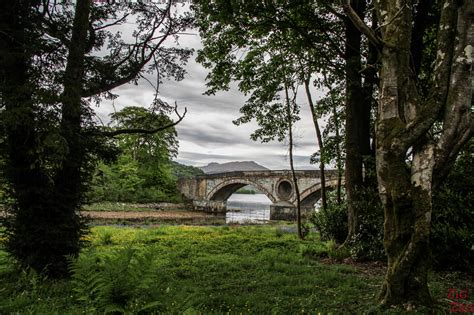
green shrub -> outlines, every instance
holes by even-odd
[[[474,191],[473,193],[474,182],[474,141],[471,140],[459,157],[449,175],[441,186],[434,190],[433,195],[433,207],[431,237],[430,241],[435,269],[443,269],[460,270],[474,272]]]
[[[335,240],[338,244],[342,243],[345,239],[347,235],[348,228],[347,223],[347,205],[344,201],[340,204],[337,204],[335,196],[335,192],[329,190],[328,195],[328,206],[326,210],[318,209],[320,211],[314,212],[310,220],[314,225],[319,232],[322,240]]]
[[[385,260],[386,256],[383,244],[383,230],[384,212],[383,207],[379,198],[378,191],[375,187],[367,187],[362,189],[357,189],[357,199],[355,203],[360,212],[358,233],[355,234],[349,241],[348,246],[351,256],[354,260],[363,261]]]
[[[339,247],[334,240],[331,240],[326,243],[327,250],[327,254],[329,258],[340,261],[351,256],[351,255],[347,247]]]
[[[153,251],[140,252],[129,246],[118,251],[109,256],[101,257],[94,255],[81,256],[77,261],[71,261],[70,268],[72,276],[71,284],[77,301],[81,303],[86,313],[135,313],[152,309],[159,312],[161,303],[157,295],[160,291],[157,287],[156,277],[151,273],[151,265],[154,259]]]
[[[355,203],[360,212],[359,223],[359,232],[352,237],[347,246],[350,251],[350,255],[353,259],[361,261],[374,260],[381,260],[385,259],[385,254],[383,246],[383,210],[376,188],[362,188],[357,191],[357,199]],[[342,204],[337,204],[334,192],[328,192],[328,205],[326,213],[321,210],[313,215],[311,221],[319,231],[323,240],[333,240],[339,244],[343,243],[346,239],[348,227],[347,224],[347,204],[344,197]]]

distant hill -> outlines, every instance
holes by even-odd
[[[220,163],[211,163],[206,166],[200,168],[203,172],[207,174],[220,173],[238,171],[258,171],[269,170],[269,169],[260,165],[253,161],[243,161],[239,162],[231,162],[219,164]]]
[[[201,169],[193,166],[184,165],[179,163],[175,161],[171,161],[170,166],[171,164],[171,170],[173,175],[177,178],[189,178],[193,177],[197,175],[203,175],[204,173]]]

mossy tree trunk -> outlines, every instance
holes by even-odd
[[[474,44],[474,2],[443,0],[437,36],[437,53],[428,93],[423,95],[420,91],[411,56],[420,54],[411,50],[411,34],[419,31],[413,27],[413,1],[378,0],[374,3],[378,18],[381,23],[381,37],[374,33],[358,16],[347,2],[345,8],[354,23],[381,51],[380,89],[376,130],[376,158],[379,193],[385,210],[384,243],[388,258],[388,268],[380,298],[381,304],[390,305],[408,303],[430,305],[431,299],[427,283],[427,273],[430,267],[429,239],[431,220],[431,192],[439,177],[446,173],[462,147],[473,135],[471,106],[472,94],[472,48]],[[435,122],[440,122],[441,130],[438,137],[429,136]]]

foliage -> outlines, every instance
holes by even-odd
[[[346,254],[351,256],[354,260],[361,261],[385,260],[385,254],[383,244],[383,210],[378,195],[378,191],[372,187],[368,187],[357,190],[357,200],[355,200],[357,207],[362,211],[358,222],[359,226],[359,230],[345,245]],[[314,213],[311,220],[319,232],[323,240],[334,241],[338,244],[342,244],[346,240],[347,232],[347,205],[345,195],[340,205],[336,201],[336,191],[329,191],[328,207],[326,212],[320,210]],[[335,253],[340,254],[343,258],[345,253]]]
[[[178,201],[178,194],[176,190],[176,180],[172,173],[171,158],[176,157],[178,145],[177,135],[174,127],[151,134],[125,134],[116,136],[115,142],[120,151],[117,161],[108,164],[100,163],[92,184],[90,198],[94,202],[101,201],[142,202]],[[168,106],[161,101],[158,108],[156,105],[148,109],[141,107],[126,107],[118,112],[111,114],[111,123],[114,130],[121,130],[141,128],[152,130],[170,124],[171,121],[166,114],[159,112]]]
[[[357,189],[355,204],[361,212],[358,220],[359,228],[349,241],[347,245],[349,249],[352,258],[359,261],[372,261],[376,260],[385,262],[386,258],[383,242],[384,233],[383,230],[383,208],[380,201],[377,189],[374,187],[366,187]]]
[[[6,257],[4,252],[0,251],[0,277],[2,281],[0,292],[0,313],[68,314],[91,313],[104,313],[107,305],[118,313],[203,313],[257,314],[278,313],[349,313],[362,314],[372,306],[374,295],[383,276],[383,268],[371,265],[361,267],[327,262],[320,258],[327,257],[329,244],[319,241],[314,233],[305,241],[299,241],[294,233],[283,228],[266,226],[250,227],[227,226],[219,227],[162,226],[158,228],[140,229],[105,227],[93,227],[89,240],[92,246],[83,250],[77,261],[73,261],[71,266],[74,270],[72,281],[44,279],[33,273],[18,274]],[[434,297],[440,300],[440,304],[434,312],[442,314],[449,311],[449,301],[445,299],[449,288],[472,288],[472,280],[462,274],[434,274],[430,282]],[[110,241],[105,246],[100,235],[111,235]],[[389,314],[405,314],[403,310],[392,309]],[[413,313],[426,314],[427,310],[415,309]],[[140,311],[147,303],[151,308]]]
[[[322,239],[327,241],[332,240],[336,241],[336,243],[341,244],[343,243],[347,235],[347,207],[346,203],[337,204],[336,199],[335,191],[328,191],[328,206],[326,211],[319,209],[318,211],[314,212],[310,220],[313,223],[320,234]]]
[[[474,261],[474,251],[472,247],[474,243],[474,193],[472,189],[474,186],[474,141],[471,140],[462,151],[449,175],[441,185],[433,191],[433,209],[432,226],[430,243],[436,268],[473,271]]]
[[[185,165],[179,163],[175,161],[171,161],[170,163],[171,167],[171,171],[174,177],[179,179],[180,178],[190,178],[199,175],[203,175],[204,173],[201,169],[193,166]]]
[[[75,298],[80,304],[86,313],[134,313],[146,311],[159,311],[161,304],[159,291],[155,290],[159,285],[153,275],[152,265],[155,254],[151,251],[140,251],[130,246],[121,249],[117,250],[103,257],[92,256],[83,256],[76,261],[71,262],[71,272],[72,276],[71,283]],[[110,245],[110,242],[105,243],[101,245]]]
[[[193,51],[163,44],[166,39],[174,38],[192,23],[189,14],[171,14],[171,4],[165,5],[125,2],[115,5],[105,5],[89,0],[46,2],[14,0],[0,3],[0,94],[0,126],[2,137],[0,148],[0,159],[3,163],[2,172],[8,182],[8,195],[13,201],[5,232],[7,249],[23,267],[29,267],[56,277],[67,276],[66,255],[77,255],[82,245],[81,237],[86,229],[77,212],[83,201],[98,160],[109,160],[114,152],[110,142],[98,126],[91,105],[93,101],[99,103],[103,98],[112,99],[116,97],[110,90],[130,82],[136,83],[144,71],[159,71],[158,83],[162,82],[162,76],[183,79],[184,71],[183,66]],[[134,21],[135,28],[132,34],[121,36],[121,26]]]
[[[250,96],[240,110],[243,115],[233,122],[238,125],[248,123],[255,119],[259,127],[250,137],[254,140],[266,142],[276,139],[282,141],[286,137],[289,124],[299,119],[299,103],[291,113],[292,119],[288,121],[284,104],[281,100],[285,87],[295,89],[318,71],[338,68],[339,58],[328,59],[327,57],[336,55],[335,50],[332,31],[340,30],[341,22],[332,18],[324,4],[314,2],[310,3],[303,2],[293,3],[285,2],[273,3],[267,2],[263,3],[245,2],[233,4],[222,1],[211,2],[205,1],[197,1],[193,4],[204,47],[198,53],[198,61],[211,70],[207,80],[208,94],[213,94],[220,90],[227,90],[231,81],[239,81],[239,89]],[[279,18],[275,19],[276,14]]]

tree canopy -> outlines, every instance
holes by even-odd
[[[211,70],[208,79],[208,93],[227,88],[232,80],[237,80],[241,91],[250,95],[246,103],[241,109],[243,116],[235,122],[245,123],[255,119],[260,126],[251,137],[266,141],[282,135],[289,126],[283,116],[283,107],[277,104],[283,87],[294,86],[312,77],[316,85],[326,84],[330,90],[340,81],[345,80],[345,182],[348,201],[349,234],[345,244],[358,233],[361,210],[357,207],[358,189],[377,183],[379,195],[385,210],[384,246],[388,257],[388,272],[380,298],[382,304],[431,304],[427,282],[427,271],[429,267],[429,240],[432,206],[432,192],[449,170],[461,149],[472,137],[472,60],[474,7],[472,1],[378,1],[348,0],[337,4],[325,1],[303,2],[257,2],[199,1],[195,4],[197,23],[200,28],[204,47],[200,52],[198,60]],[[298,119],[299,111],[294,111],[294,120]],[[337,110],[330,114],[338,115]]]
[[[127,83],[135,83],[147,72],[158,73],[158,84],[164,76],[182,80],[184,73],[183,65],[191,55],[192,50],[164,44],[177,39],[178,34],[191,25],[190,14],[176,15],[171,4],[124,2],[114,5],[104,5],[87,0],[71,2],[15,0],[0,3],[0,59],[1,127],[5,136],[1,152],[4,162],[4,172],[13,202],[6,231],[8,251],[24,266],[59,277],[67,275],[67,255],[78,255],[84,226],[77,214],[86,192],[97,160],[101,158],[109,159],[111,155],[109,135],[97,125],[91,105],[101,100],[114,98],[113,89]],[[131,22],[134,26],[132,34],[123,34],[119,27]]]

